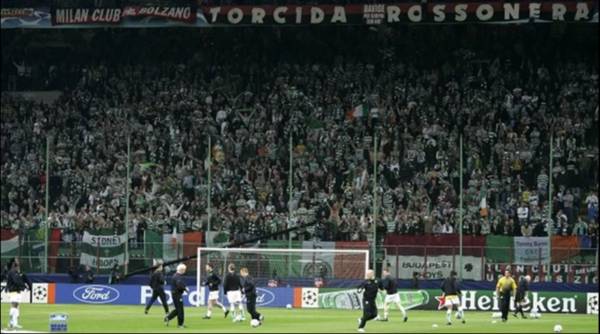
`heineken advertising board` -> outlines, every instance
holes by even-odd
[[[536,291],[528,293],[528,303],[524,311],[536,310],[541,313],[569,313],[598,314],[598,293],[566,292]],[[355,289],[332,289],[324,288],[319,290],[318,299],[320,308],[354,309],[360,309],[362,302],[362,294]],[[441,290],[399,290],[402,305],[407,309],[437,310],[440,304]],[[467,311],[499,311],[499,299],[494,296],[494,291],[486,290],[465,290],[461,299],[462,305]],[[379,293],[376,300],[378,308],[382,308],[385,293]],[[511,300],[511,310],[514,310],[514,304]],[[396,307],[392,304],[391,309]]]

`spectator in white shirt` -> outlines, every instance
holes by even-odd
[[[444,234],[452,234],[454,231],[452,225],[451,226],[448,222],[444,222],[441,233]]]
[[[522,202],[521,206],[517,209],[517,214],[520,224],[523,224],[527,222],[529,217],[529,208],[525,202]]]

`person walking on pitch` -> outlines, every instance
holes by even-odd
[[[515,318],[519,312],[522,318],[527,318],[523,311],[523,307],[528,303],[527,298],[527,293],[529,289],[529,284],[531,280],[531,275],[526,275],[520,277],[515,298],[515,306],[516,306],[514,314]]]
[[[376,297],[378,293],[379,289],[379,282],[375,279],[375,275],[373,270],[367,270],[365,280],[358,288],[358,292],[363,294],[363,316],[358,319],[359,325],[358,332],[365,332],[364,328],[368,321],[376,318],[378,312],[376,304]]]
[[[228,265],[228,273],[225,278],[223,286],[227,298],[230,305],[230,309],[224,313],[226,318],[230,311],[234,312],[233,313],[233,321],[237,322],[245,320],[244,315],[241,292],[242,287],[240,277],[236,274],[235,269],[235,265],[232,263]]]
[[[255,284],[249,273],[248,269],[244,267],[240,270],[240,274],[242,278],[243,284],[243,291],[246,298],[247,309],[251,316],[251,319],[258,321],[258,326],[262,325],[262,322],[264,318],[261,314],[257,312],[256,307],[256,301],[257,297]]]
[[[161,261],[156,270],[152,274],[150,278],[150,286],[152,290],[152,297],[148,302],[145,307],[144,313],[147,314],[149,310],[155,301],[159,299],[165,311],[165,315],[169,315],[169,309],[165,292],[163,287],[165,283],[164,273],[164,269]]]
[[[516,283],[512,277],[510,270],[506,269],[503,277],[498,280],[496,287],[496,294],[500,299],[500,307],[502,315],[502,321],[505,322],[508,320],[508,316],[510,304],[510,300],[511,296],[515,294],[517,287]]]
[[[401,312],[403,316],[403,321],[406,322],[408,318],[407,313],[403,306],[401,305],[400,298],[399,294],[397,290],[397,283],[388,270],[384,268],[383,272],[382,279],[380,283],[380,289],[386,291],[386,296],[384,302],[384,315],[382,319],[378,316],[376,320],[383,321],[388,321],[389,310],[390,304],[394,304],[398,307]]]
[[[444,302],[443,304],[446,309],[446,315],[447,325],[452,325],[452,313],[453,307],[455,304],[457,308],[456,317],[458,319],[462,319],[463,325],[466,321],[464,315],[464,311],[461,305],[460,299],[459,297],[461,294],[456,278],[457,274],[454,270],[452,270],[449,277],[446,278],[441,285],[442,295]]]
[[[184,313],[183,298],[183,294],[188,291],[185,283],[184,276],[187,268],[185,264],[178,264],[176,271],[171,280],[171,291],[173,302],[175,309],[170,312],[164,319],[165,324],[168,326],[170,320],[177,317],[178,324],[178,328],[185,328],[184,323]]]
[[[211,264],[207,264],[205,267],[207,275],[207,280],[206,278],[205,284],[208,288],[209,292],[207,306],[207,310],[206,314],[202,319],[211,319],[212,311],[214,305],[216,305],[222,309],[225,314],[227,313],[225,306],[219,302],[219,287],[221,283],[221,280],[216,273],[215,274]]]

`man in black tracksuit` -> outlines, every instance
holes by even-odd
[[[243,284],[243,291],[246,297],[247,309],[251,316],[251,319],[255,319],[259,321],[262,326],[263,316],[257,312],[256,307],[256,301],[257,297],[255,284],[250,276],[247,268],[243,268],[239,271],[242,278]]]
[[[527,292],[529,289],[529,283],[532,276],[526,275],[520,277],[517,289],[515,296],[515,311],[513,315],[516,317],[519,312],[524,320],[526,317],[523,311],[523,306],[527,305],[526,300]]]
[[[171,291],[173,302],[175,309],[170,312],[164,319],[165,324],[168,326],[169,321],[177,316],[178,324],[178,328],[184,328],[184,316],[183,295],[187,290],[186,283],[185,285],[184,275],[187,268],[184,264],[178,264],[176,273],[173,276],[171,280]]]
[[[227,310],[223,304],[219,302],[219,287],[221,283],[221,280],[217,274],[215,273],[211,264],[206,265],[207,278],[204,284],[209,289],[209,293],[207,301],[208,306],[207,308],[207,312],[203,319],[210,319],[212,314],[212,309],[214,305],[215,305],[221,308],[226,316],[227,314]]]
[[[165,283],[165,280],[163,270],[163,265],[159,264],[158,268],[153,272],[150,278],[150,286],[153,292],[151,298],[146,305],[144,313],[147,314],[149,310],[155,301],[159,298],[164,310],[166,315],[168,315],[169,311],[165,292],[163,287]]]
[[[380,285],[376,279],[373,270],[368,270],[366,274],[366,279],[358,288],[358,293],[363,292],[363,317],[358,319],[359,323],[358,331],[363,332],[367,321],[371,320],[377,317],[376,297],[378,293]]]

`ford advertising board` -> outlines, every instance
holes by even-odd
[[[88,285],[78,284],[56,284],[56,304],[104,304],[127,305],[143,305],[152,297],[152,291],[149,286],[129,285],[104,285],[92,284]],[[284,307],[288,304],[292,304],[294,292],[292,288],[257,288],[257,306],[280,307]],[[197,306],[200,300],[200,305],[206,305],[206,299],[208,295],[204,290],[197,294],[195,287],[191,286],[188,293],[184,294],[184,306]],[[172,299],[170,289],[165,289],[168,304],[172,304]],[[226,297],[220,299],[227,305]]]
[[[119,298],[120,294],[118,290],[114,288],[108,286],[100,285],[86,285],[77,288],[73,291],[72,296],[77,300],[83,303],[98,304],[102,304],[111,303],[115,301]]]

